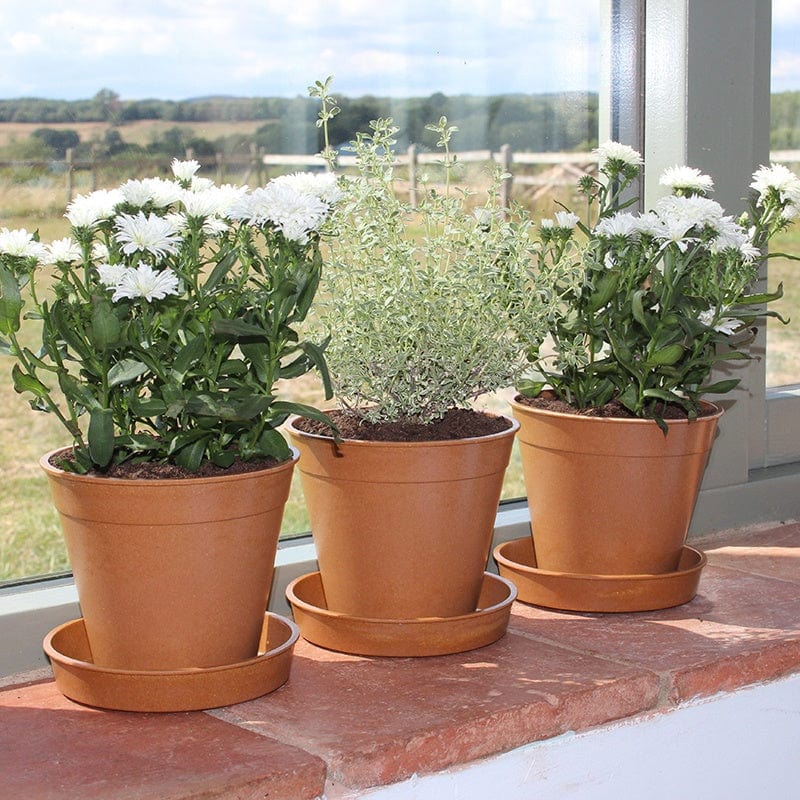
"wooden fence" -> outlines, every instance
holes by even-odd
[[[595,168],[596,156],[590,152],[513,152],[509,145],[503,145],[499,151],[481,150],[458,152],[454,154],[460,163],[499,163],[510,177],[504,181],[502,188],[502,200],[505,206],[509,202],[513,184],[526,199],[534,201],[558,187],[571,186],[585,173]],[[220,153],[212,157],[197,157],[202,167],[215,169],[217,183],[224,183],[227,174],[236,172],[239,183],[252,183],[263,186],[268,168],[325,168],[325,163],[319,155],[266,154],[252,146],[247,157],[227,157]],[[172,158],[108,159],[75,160],[72,150],[67,150],[66,159],[45,161],[0,161],[0,168],[39,168],[64,173],[66,200],[71,201],[75,191],[74,175],[78,171],[88,171],[90,175],[90,190],[97,188],[99,171],[111,168],[122,169],[133,166],[164,172],[169,170]],[[441,162],[441,153],[420,152],[416,145],[411,145],[406,152],[397,154],[396,163],[409,169],[406,185],[411,203],[416,204],[419,188],[419,166]],[[771,161],[796,164],[800,162],[800,150],[778,150],[771,153]],[[355,165],[355,156],[342,155],[337,159],[341,168]],[[531,174],[531,169],[515,170],[515,167],[539,168]],[[189,150],[184,156],[191,159],[194,155]]]

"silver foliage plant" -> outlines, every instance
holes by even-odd
[[[520,277],[530,262],[530,223],[521,212],[501,208],[500,189],[505,176],[500,168],[494,168],[486,202],[478,207],[471,192],[454,186],[454,174],[460,165],[449,147],[456,129],[443,117],[426,128],[438,137],[444,183],[440,187],[424,178],[416,207],[399,197],[394,184],[396,175],[394,150],[398,129],[389,117],[372,121],[369,132],[359,132],[351,145],[357,161],[357,175],[342,175],[339,181],[343,194],[331,220],[336,236],[332,239],[323,286],[327,301],[323,303],[322,320],[332,336],[326,354],[339,404],[372,421],[407,420],[426,423],[442,417],[450,408],[469,407],[478,396],[514,384],[526,365],[524,355],[509,330],[509,314],[523,314],[530,335],[535,336],[536,325],[544,336],[546,311],[537,293],[519,292]],[[326,153],[332,167],[336,159],[327,142],[327,122],[337,111],[328,80],[309,88],[312,95],[321,98],[320,127],[326,128]]]

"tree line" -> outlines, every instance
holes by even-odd
[[[92,99],[71,101],[24,98],[0,100],[0,122],[42,123],[30,140],[7,146],[0,157],[26,159],[63,158],[68,147],[78,159],[154,156],[192,151],[199,156],[225,155],[242,156],[254,148],[274,154],[315,153],[321,149],[320,132],[315,126],[318,102],[306,97],[212,97],[175,101],[151,99],[123,100],[110,89],[101,89]],[[369,122],[378,117],[393,116],[401,130],[397,147],[404,148],[413,143],[422,149],[433,149],[436,141],[424,126],[444,115],[459,128],[456,138],[458,150],[489,149],[495,151],[507,143],[516,151],[581,151],[597,146],[598,98],[596,93],[473,95],[447,96],[437,93],[425,98],[339,97],[341,112],[329,126],[335,145],[346,145],[358,131],[368,130]],[[800,149],[800,92],[783,92],[772,95],[772,149]],[[158,120],[176,123],[157,135],[145,146],[125,141],[125,124],[141,120]],[[211,139],[202,136],[188,123],[259,121],[253,134],[231,133]],[[109,126],[100,138],[84,142],[77,131],[62,127],[65,123],[96,122],[105,122]],[[58,122],[59,128],[47,127]]]
[[[239,154],[255,147],[271,154],[314,153],[321,149],[321,132],[315,126],[319,102],[308,98],[200,98],[182,101],[149,100],[123,101],[112,90],[103,89],[90,100],[61,101],[32,98],[0,100],[0,122],[42,123],[42,128],[35,130],[33,145],[45,148],[55,157],[62,157],[68,146],[81,158],[143,154],[157,155],[190,149],[199,155]],[[447,96],[437,93],[425,98],[338,97],[341,111],[329,128],[335,144],[344,145],[354,138],[356,132],[368,130],[369,122],[379,117],[393,116],[401,130],[397,146],[403,148],[413,143],[426,150],[435,148],[435,138],[424,126],[444,115],[459,128],[457,143],[458,150],[497,149],[508,142],[515,150],[540,151],[584,150],[596,145],[598,97],[592,93],[478,96]],[[177,123],[144,147],[125,142],[125,124],[140,120],[159,120]],[[210,140],[198,135],[186,123],[260,121],[253,135],[231,134]],[[76,131],[62,128],[63,123],[106,122],[109,126],[101,140],[83,142]],[[35,152],[15,153],[18,158],[36,158]],[[58,129],[46,126],[61,123]]]

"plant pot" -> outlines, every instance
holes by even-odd
[[[278,537],[297,454],[294,450],[292,459],[270,469],[224,476],[183,479],[120,479],[71,474],[52,466],[49,453],[39,461],[49,479],[52,496],[60,517],[80,602],[92,663],[103,668],[130,670],[175,670],[236,664],[257,656],[273,571]]]
[[[593,417],[542,410],[515,401],[510,405],[520,423],[519,446],[529,505],[536,567],[541,570],[578,575],[649,575],[673,572],[677,569],[722,408],[704,402],[706,414],[695,419],[668,421],[669,433],[665,435],[653,420]]]
[[[501,433],[466,439],[428,442],[382,442],[346,440],[336,444],[332,438],[303,432],[290,422],[288,430],[301,455],[299,468],[315,544],[327,611],[360,618],[408,620],[430,617],[452,617],[475,613],[481,592],[503,480],[518,425],[510,419],[511,427]]]

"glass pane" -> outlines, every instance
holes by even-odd
[[[38,229],[45,241],[68,234],[63,214],[68,196],[118,184],[123,179],[153,174],[153,156],[163,166],[190,150],[210,177],[253,185],[280,171],[299,167],[280,163],[280,155],[316,152],[315,105],[306,98],[307,85],[330,74],[352,130],[365,128],[372,117],[393,115],[405,132],[404,145],[419,141],[425,124],[445,113],[459,129],[453,149],[497,154],[505,144],[512,159],[513,197],[528,204],[537,216],[552,216],[555,198],[570,202],[574,185],[598,139],[600,0],[546,1],[534,3],[480,0],[440,3],[412,0],[387,8],[360,0],[226,3],[152,2],[107,4],[101,16],[88,0],[67,4],[47,0],[32,5],[14,4],[3,10],[4,31],[12,51],[0,78],[0,132],[0,158],[19,162],[0,171],[0,227]],[[59,528],[37,461],[43,453],[68,441],[60,426],[47,415],[34,414],[9,385],[10,358],[0,356],[0,474],[5,482],[0,507],[0,581],[67,569]],[[308,529],[298,480],[283,525],[287,535]],[[321,396],[314,378],[304,378],[285,389],[308,403]],[[506,482],[506,498],[525,494],[516,459]],[[508,392],[484,402],[482,406],[505,411]],[[67,148],[71,149],[75,170],[67,172]]]
[[[795,0],[773,0],[771,131],[771,160],[784,164],[797,173],[800,168],[800,7]],[[769,307],[792,319],[791,325],[783,325],[778,320],[768,319],[767,326],[766,386],[778,386],[800,382],[800,327],[796,324],[800,309],[800,283],[797,279],[797,262],[775,257],[769,261],[769,284],[771,288],[783,281],[785,296]],[[773,239],[770,247],[773,252],[800,253],[800,226],[794,224],[789,230]]]

